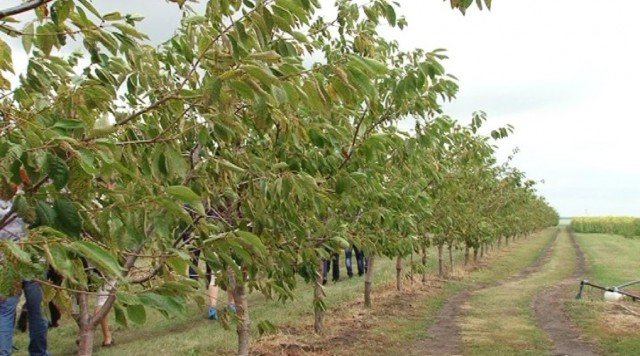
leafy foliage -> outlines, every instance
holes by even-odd
[[[444,115],[441,104],[456,97],[457,83],[441,64],[447,57],[442,49],[404,51],[377,33],[382,22],[401,28],[407,24],[392,1],[376,0],[364,4],[340,0],[334,5],[335,18],[325,19],[319,0],[207,1],[204,15],[191,12],[186,1],[174,1],[185,13],[176,34],[157,47],[147,42],[147,36],[135,28],[141,17],[117,12],[103,14],[87,0],[56,0],[35,9],[36,19],[23,23],[11,17],[0,20],[4,36],[20,37],[30,63],[12,86],[11,47],[0,37],[0,191],[21,183],[19,215],[34,224],[30,239],[40,241],[23,251],[34,261],[45,260],[65,277],[60,295],[72,290],[91,291],[115,278],[115,313],[117,322],[141,324],[146,320],[145,308],[155,308],[169,316],[183,311],[185,298],[197,298],[193,282],[185,274],[193,250],[202,250],[204,258],[223,275],[273,298],[292,299],[298,273],[308,281],[314,280],[316,263],[330,252],[355,243],[371,255],[403,256],[432,243],[468,243],[473,245],[555,223],[557,216],[515,169],[496,164],[490,139],[478,133],[486,115],[478,113],[467,127]],[[414,120],[417,124],[413,133],[400,132],[397,123],[401,120]],[[452,7],[465,11],[473,2],[451,1]],[[494,140],[509,135],[510,127],[494,130]],[[81,51],[66,53],[67,42],[83,46]],[[83,260],[96,268],[96,275],[86,275]],[[491,7],[490,0],[476,2]]]

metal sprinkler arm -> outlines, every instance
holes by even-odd
[[[640,284],[640,280],[635,280],[637,281],[633,281],[614,287],[620,289],[625,287],[637,284]]]
[[[619,288],[630,285],[640,283],[640,281],[631,282],[621,286],[607,287],[597,285],[590,283],[587,279],[580,282],[579,292],[576,296],[576,299],[581,299],[582,294],[584,286],[586,285],[605,291],[614,292],[630,297],[634,301],[640,300],[640,296],[635,295],[618,289]]]

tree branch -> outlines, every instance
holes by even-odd
[[[0,10],[0,20],[10,16],[22,13],[29,11],[46,4],[52,0],[32,0],[10,8],[2,10]]]

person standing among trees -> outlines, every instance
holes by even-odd
[[[30,356],[44,356],[48,355],[47,348],[47,336],[48,322],[43,315],[41,311],[42,293],[41,287],[37,281],[24,279],[20,281],[20,286],[25,295],[26,305],[29,311],[28,317],[29,321],[29,332],[30,340],[28,348]],[[10,355],[13,350],[13,337],[16,309],[20,294],[19,290],[14,295],[0,296],[0,356]],[[25,228],[24,223],[21,218],[14,215],[5,222],[6,226],[0,227],[0,239],[8,239],[16,241],[23,237],[25,233]],[[9,191],[0,191],[0,220],[12,212],[12,208],[11,199],[15,196],[18,187],[14,185]],[[5,262],[0,255],[0,263]]]
[[[322,271],[323,277],[323,285],[327,283],[327,279],[328,273],[331,268],[332,272],[332,282],[338,282],[340,273],[339,268],[339,254],[336,252],[331,252],[331,260],[323,259],[323,267]]]
[[[350,279],[353,275],[352,260],[352,253],[355,252],[356,261],[358,273],[358,276],[362,276],[366,271],[366,262],[364,257],[364,253],[354,245],[354,246],[345,249],[345,264],[348,275]]]
[[[215,275],[209,262],[205,260],[205,274],[207,282],[207,286],[209,302],[208,319],[212,320],[216,320],[219,318],[217,308],[217,304],[219,291],[219,287],[216,283]],[[200,257],[201,251],[200,249],[194,249],[190,252],[193,254],[192,263],[188,270],[189,277],[195,280],[199,278],[198,270],[197,269]],[[229,290],[227,293],[227,309],[234,313],[236,312],[235,302],[232,294]],[[192,227],[187,227],[182,234],[182,239],[187,242],[191,240],[193,231]],[[224,219],[219,212],[209,209],[207,212],[207,217],[215,219]],[[196,219],[196,214],[189,205],[185,205],[185,208],[189,213],[193,219]]]

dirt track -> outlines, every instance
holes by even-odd
[[[441,309],[436,318],[436,320],[426,332],[426,339],[414,346],[411,353],[415,355],[458,355],[462,354],[460,331],[458,323],[461,312],[461,308],[474,292],[485,288],[496,287],[504,284],[521,280],[526,278],[533,273],[540,270],[545,263],[549,260],[559,232],[556,230],[555,235],[549,243],[545,246],[543,251],[533,263],[521,271],[497,282],[481,284],[460,292],[448,299]]]
[[[578,245],[572,232],[570,232],[570,238],[577,259],[577,263],[571,278],[569,278],[555,285],[548,290],[538,293],[532,302],[532,306],[537,321],[539,325],[547,334],[554,344],[553,355],[577,355],[584,356],[597,355],[594,346],[588,342],[582,339],[576,327],[568,317],[564,309],[563,304],[568,298],[572,298],[577,288],[579,278],[583,276],[586,272],[586,266],[584,254]]]
[[[327,342],[281,342],[273,348],[262,346],[257,354],[275,354],[298,355],[305,354],[326,355],[358,353],[358,349],[351,347],[354,341],[367,336],[369,354],[388,354],[390,345],[383,340],[377,345],[378,339],[372,334],[368,334],[368,329],[385,318],[391,316],[416,320],[424,317],[419,310],[410,305],[417,299],[424,298],[424,294],[419,293],[415,295],[408,293],[397,294],[389,284],[390,289],[378,297],[381,309],[342,318],[340,322],[332,327],[333,331]],[[415,355],[460,355],[464,353],[460,325],[465,315],[464,306],[470,302],[474,294],[489,288],[500,287],[530,278],[540,279],[543,268],[546,275],[548,263],[558,264],[556,260],[551,260],[558,245],[559,229],[544,247],[534,262],[520,271],[498,281],[487,283],[478,283],[449,297],[438,313],[433,324],[426,330],[425,337],[402,351],[406,354]],[[595,347],[581,338],[577,329],[571,322],[563,309],[564,301],[574,297],[578,279],[583,276],[586,270],[585,257],[571,234],[570,236],[571,248],[564,239],[562,246],[563,251],[570,251],[572,246],[576,262],[572,271],[567,265],[564,276],[571,275],[569,278],[561,277],[550,288],[538,289],[530,304],[538,326],[546,332],[553,344],[552,355],[597,355]],[[359,308],[346,308],[346,310],[355,310]],[[394,344],[391,349],[402,345]],[[543,348],[539,352],[548,353]],[[291,336],[295,338],[296,331]]]

